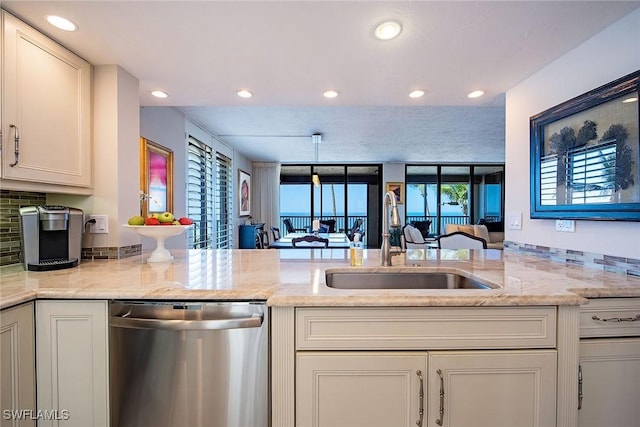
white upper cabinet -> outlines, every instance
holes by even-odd
[[[1,175],[3,188],[21,190],[34,190],[66,193],[89,194],[92,182],[91,115],[91,94],[92,68],[89,63],[18,19],[3,10],[2,15],[3,22],[2,151]]]

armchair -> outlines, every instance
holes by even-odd
[[[420,230],[410,224],[406,224],[403,228],[404,243],[405,249],[412,249],[421,248],[423,249],[428,248],[428,243],[424,239],[422,234]]]
[[[428,238],[431,224],[431,220],[427,220],[423,221],[413,221],[411,224],[420,231],[424,239]]]
[[[502,225],[496,225],[499,223],[485,223],[483,224],[473,225],[467,224],[463,225],[453,224],[446,224],[445,233],[448,234],[458,231],[464,232],[471,235],[482,238],[485,240],[489,249],[503,249],[504,229]]]
[[[288,235],[290,233],[301,232],[307,232],[307,230],[302,228],[295,228],[291,222],[292,221],[288,218],[287,218],[283,220],[284,224]]]
[[[274,242],[280,239],[280,229],[277,227],[275,227],[271,226],[270,229],[272,233],[273,239]]]
[[[326,226],[323,228],[326,228],[328,233],[335,233],[335,226],[336,220],[334,219],[330,219],[328,220],[321,220],[320,223],[321,227],[324,226]]]

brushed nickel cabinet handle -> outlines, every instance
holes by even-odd
[[[583,376],[582,369],[581,365],[579,365],[578,370],[578,410],[581,410],[582,406],[583,396]]]
[[[415,422],[418,427],[423,427],[424,411],[424,382],[421,370],[416,370],[416,374],[418,377],[420,382],[419,399],[419,420]]]
[[[596,315],[593,315],[592,318],[593,320],[605,322],[631,322],[640,321],[640,314],[638,314],[634,317],[628,317],[622,318],[618,317],[608,318],[600,318]]]
[[[435,421],[437,425],[441,426],[443,425],[444,417],[444,395],[445,397],[444,390],[444,381],[441,369],[437,369],[436,372],[438,374],[440,381],[440,400],[439,417],[440,418]]]
[[[18,164],[19,158],[19,143],[20,139],[19,132],[19,128],[15,125],[10,123],[9,127],[15,129],[14,138],[14,152],[15,160],[14,162],[9,164],[10,167],[14,167]]]

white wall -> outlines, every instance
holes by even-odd
[[[509,218],[509,212],[522,212],[522,230],[505,229],[505,240],[543,246],[640,259],[640,222],[590,221],[576,221],[575,233],[555,232],[555,220],[533,220],[529,218],[530,173],[529,156],[529,117],[630,73],[640,69],[640,9],[627,16],[539,71],[506,93],[506,195],[505,218]]]
[[[86,218],[91,214],[107,214],[109,232],[105,234],[96,234],[86,233],[83,239],[83,247],[120,247],[139,243],[139,236],[121,227],[129,217],[136,214],[139,210],[137,189],[139,182],[138,142],[139,138],[139,84],[136,78],[117,65],[94,66],[93,81],[93,177],[94,187],[92,196],[82,196],[51,194],[47,195],[47,203],[73,206],[83,210]]]
[[[173,151],[173,204],[172,213],[178,217],[186,216],[185,178],[186,174],[186,150],[185,117],[180,110],[170,107],[140,107],[140,136],[145,138]],[[167,239],[164,245],[168,248],[185,248],[187,244],[187,235],[184,233],[178,236]],[[155,248],[155,239],[142,238],[143,250]],[[139,187],[135,186],[136,194]]]

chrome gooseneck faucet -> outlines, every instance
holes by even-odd
[[[393,227],[396,228],[401,226],[400,220],[398,212],[396,198],[394,192],[387,192],[384,196],[383,202],[384,204],[384,212],[382,228],[383,228],[382,235],[381,260],[381,266],[391,266],[391,260],[390,241],[389,227]],[[391,224],[389,224],[389,216],[388,207],[391,203]]]

